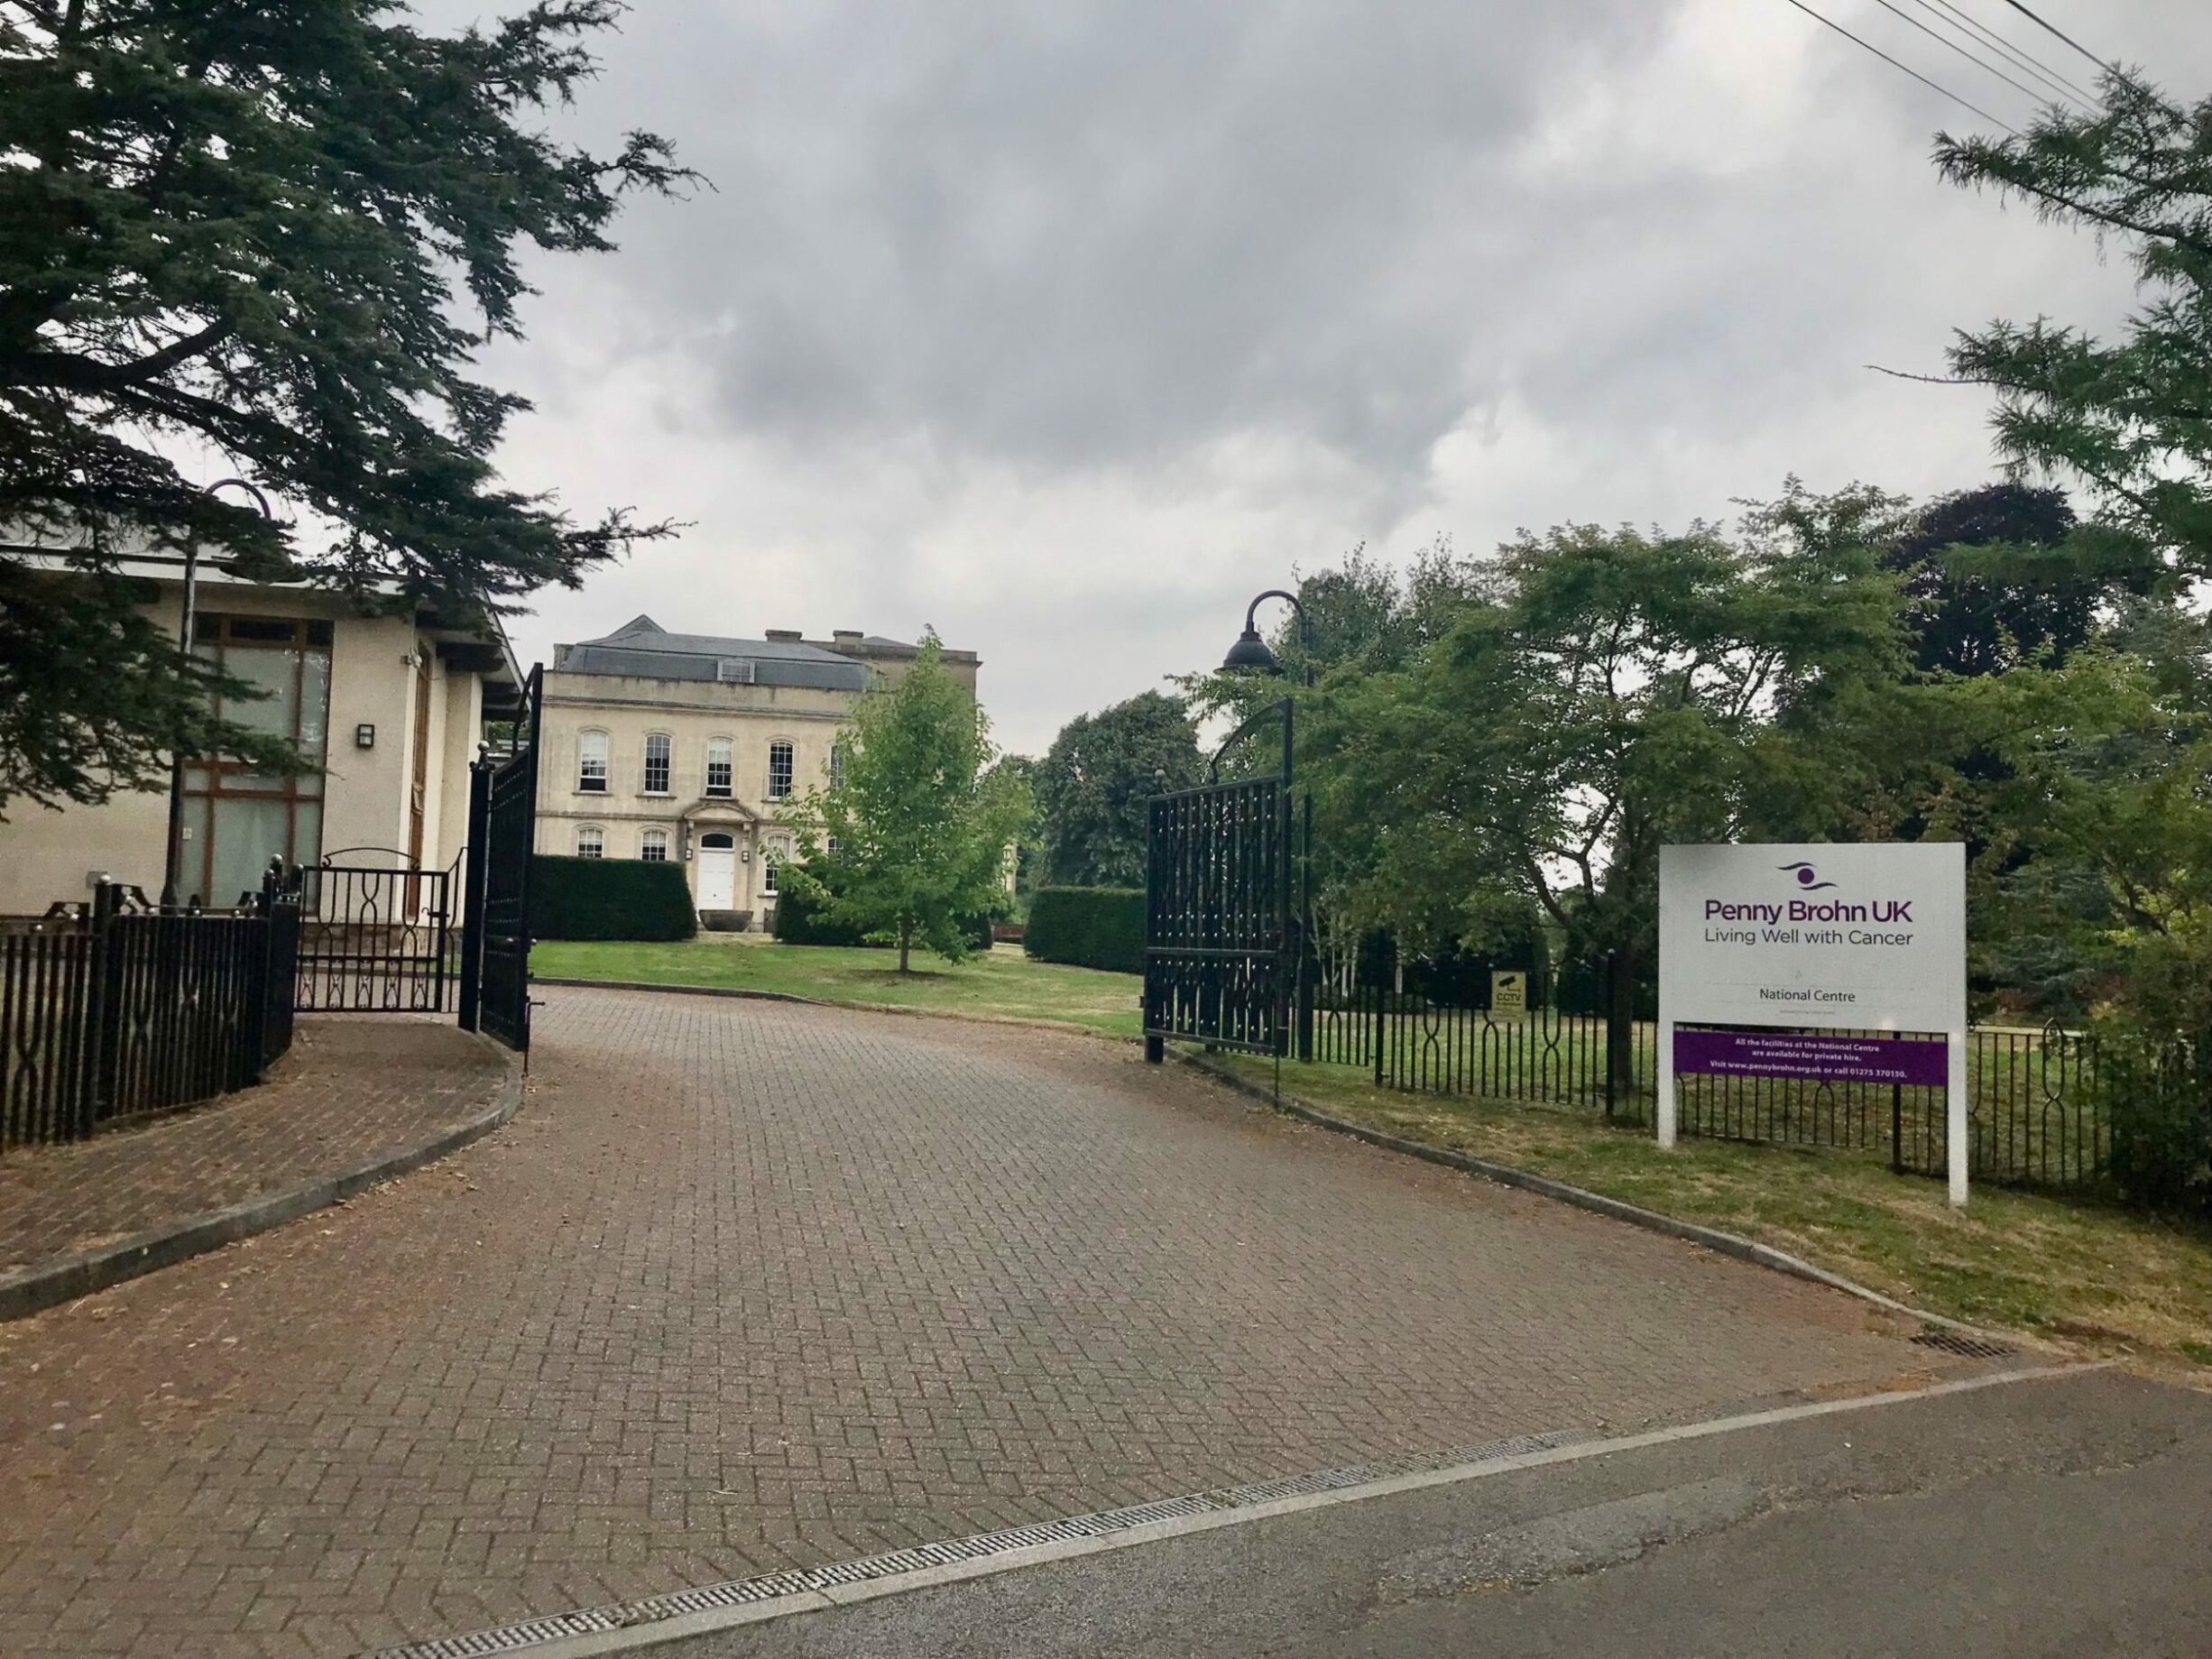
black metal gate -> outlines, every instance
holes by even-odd
[[[1295,951],[1291,931],[1293,865],[1289,792],[1280,776],[1209,785],[1154,797],[1150,809],[1143,1017],[1147,1059],[1160,1059],[1166,1037],[1195,1038],[1213,1046],[1277,1055],[1286,1053]]]
[[[466,1028],[484,1030],[516,1050],[527,1052],[530,1045],[530,954],[529,871],[534,842],[543,670],[534,667],[528,678],[512,746],[503,755],[486,750],[473,767],[459,1023]]]
[[[294,1009],[302,1012],[445,1012],[452,978],[452,889],[455,870],[423,871],[395,849],[346,848],[304,872]],[[387,864],[351,862],[353,854],[390,859]]]

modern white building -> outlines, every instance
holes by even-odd
[[[840,630],[826,640],[807,641],[798,631],[770,630],[762,640],[672,633],[642,614],[605,638],[558,646],[544,676],[536,850],[544,854],[678,862],[686,866],[696,908],[711,920],[742,914],[763,928],[774,915],[776,865],[792,852],[792,831],[776,821],[789,797],[828,782],[835,736],[870,685],[897,682],[919,652],[913,644]],[[972,695],[980,660],[973,652],[945,650],[941,660]]]
[[[221,711],[238,724],[292,739],[312,769],[291,778],[254,773],[232,761],[189,766],[183,797],[181,897],[224,908],[258,885],[272,856],[311,866],[333,853],[373,848],[364,863],[441,869],[452,865],[466,840],[469,770],[487,717],[511,714],[521,677],[495,624],[440,618],[426,612],[365,613],[340,594],[308,586],[242,581],[203,563],[197,585],[196,650],[269,695]],[[81,901],[102,876],[159,894],[165,867],[169,802],[166,789],[118,794],[101,805],[48,808],[18,797],[0,825],[0,914],[37,915],[56,900]],[[148,614],[172,634],[181,626],[183,568],[179,558],[130,558],[124,572],[149,584]],[[52,580],[79,579],[58,566]]]

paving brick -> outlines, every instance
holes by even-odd
[[[481,1114],[506,1072],[498,1056],[447,1020],[405,1018],[374,1021],[303,1018],[297,1023],[294,1045],[261,1085],[183,1113],[66,1146],[17,1149],[0,1161],[0,1274],[26,1269],[352,1169],[417,1147]]]
[[[1554,1428],[1624,1429],[1758,1399],[1876,1385],[1934,1368],[1894,1323],[1842,1296],[1296,1125],[1118,1046],[1052,1034],[709,999],[551,990],[524,1114],[466,1152],[332,1212],[1,1331],[0,1653],[44,1659],[103,1648],[131,1659],[274,1659],[385,1643],[1204,1488]]]

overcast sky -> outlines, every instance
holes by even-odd
[[[981,689],[1005,746],[1039,753],[1065,721],[1220,659],[1251,594],[1364,543],[1399,561],[1443,533],[1464,553],[1562,521],[1678,524],[1801,475],[1820,489],[1861,478],[1919,495],[1976,485],[1994,470],[1982,397],[1880,377],[1867,364],[1936,371],[1952,327],[2040,312],[2106,327],[2128,303],[2127,272],[2085,238],[1940,183],[1927,161],[1932,132],[1983,124],[1779,0],[1368,0],[1368,4],[945,0],[925,6],[817,0],[642,0],[563,130],[595,143],[631,124],[663,133],[717,188],[682,202],[641,202],[620,222],[618,254],[537,261],[527,343],[491,352],[486,373],[539,405],[514,424],[502,461],[516,484],[554,489],[582,517],[613,504],[693,521],[684,537],[543,599],[515,631],[525,661],[649,611],[667,627],[736,635],[853,627],[910,639],[926,624],[985,659]],[[2141,64],[2191,98],[2212,89],[2212,7],[2160,0],[2037,0],[2036,9],[2097,51]],[[1809,2],[2007,121],[2032,104],[1867,0]],[[1997,0],[1954,1],[2069,76],[2089,67]],[[433,26],[497,14],[498,6],[425,0]]]

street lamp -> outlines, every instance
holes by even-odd
[[[1312,1059],[1313,1024],[1312,982],[1307,962],[1312,935],[1311,865],[1313,840],[1313,810],[1310,788],[1301,799],[1302,830],[1299,910],[1294,961],[1294,1002],[1297,1057],[1303,1062]],[[1281,599],[1290,605],[1296,618],[1302,650],[1304,683],[1310,687],[1314,682],[1312,623],[1299,597],[1286,590],[1266,590],[1249,603],[1242,632],[1223,659],[1223,673],[1278,677],[1284,672],[1279,659],[1257,631],[1257,607],[1268,599]],[[1283,722],[1283,786],[1286,794],[1293,787],[1295,704],[1287,696],[1280,702]]]
[[[1256,627],[1257,606],[1271,598],[1280,598],[1290,604],[1297,620],[1304,660],[1304,680],[1309,687],[1314,682],[1312,658],[1313,631],[1307,613],[1296,595],[1285,590],[1267,590],[1256,596],[1249,606],[1243,631],[1224,658],[1221,671],[1234,674],[1279,675],[1283,670],[1278,659],[1262,639]]]
[[[182,869],[182,826],[186,759],[181,750],[173,750],[168,807],[167,842],[161,907],[165,913],[177,908]],[[180,668],[189,668],[196,627],[198,539],[196,534],[188,539],[185,551],[182,622],[180,641]],[[260,489],[244,480],[234,477],[217,481],[198,493],[207,497],[226,488],[236,488],[248,493],[264,521],[274,518],[267,497]]]

